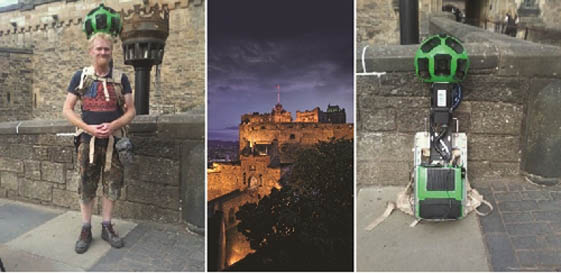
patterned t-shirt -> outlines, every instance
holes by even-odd
[[[95,81],[86,92],[82,98],[82,120],[87,124],[100,124],[106,122],[112,122],[124,114],[117,104],[117,100],[113,83],[107,82],[107,88],[110,100],[106,102],[103,86],[103,82],[99,81]],[[81,69],[74,74],[68,87],[67,91],[78,96],[78,94],[75,89],[80,83],[82,73]],[[121,78],[122,94],[132,93],[132,91],[128,77],[123,73]],[[106,77],[108,78],[112,76],[112,70]],[[89,139],[89,135],[83,134],[85,138]]]

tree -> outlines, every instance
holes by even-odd
[[[236,215],[239,220],[238,230],[246,236],[255,252],[251,256],[252,262],[280,270],[353,270],[353,140],[333,140],[329,142],[320,142],[310,149],[304,150],[298,154],[297,158],[291,169],[281,180],[283,187],[279,190],[273,189],[270,195],[266,196],[257,203],[243,205]]]

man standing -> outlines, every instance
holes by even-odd
[[[75,251],[80,254],[87,250],[92,240],[91,225],[91,219],[98,183],[101,177],[103,190],[102,205],[102,239],[108,242],[114,247],[119,248],[124,246],[124,242],[113,229],[111,222],[111,218],[114,202],[119,198],[123,184],[123,167],[114,148],[115,138],[122,137],[125,125],[129,124],[136,114],[132,96],[132,90],[127,76],[113,69],[112,62],[113,38],[105,33],[99,32],[89,37],[89,54],[93,65],[76,72],[71,80],[63,110],[64,115],[81,133],[78,137],[79,144],[77,149],[81,177],[78,190],[83,224],[80,236],[75,246]],[[82,102],[82,113],[81,117],[73,110],[78,99]]]
[[[504,21],[506,26],[505,34],[514,37],[516,37],[517,31],[517,26],[519,22],[519,20],[518,16],[514,11],[507,12],[507,13]]]

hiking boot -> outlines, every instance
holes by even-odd
[[[116,248],[120,248],[124,246],[124,242],[113,229],[112,224],[106,225],[102,225],[102,232],[101,236],[103,240],[107,241],[112,247]]]
[[[87,251],[92,241],[92,237],[91,226],[89,227],[82,227],[81,233],[79,238],[75,245],[75,252],[79,254],[81,254]]]

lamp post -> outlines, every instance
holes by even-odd
[[[120,37],[122,41],[123,55],[125,64],[134,66],[135,70],[135,93],[134,98],[137,114],[149,114],[149,103],[150,73],[152,66],[161,64],[164,53],[165,42],[169,34],[169,11],[166,6],[160,8],[157,4],[150,8],[147,7],[141,8],[140,5],[135,5],[133,10],[126,12],[122,9],[121,14],[123,21],[123,28]]]

